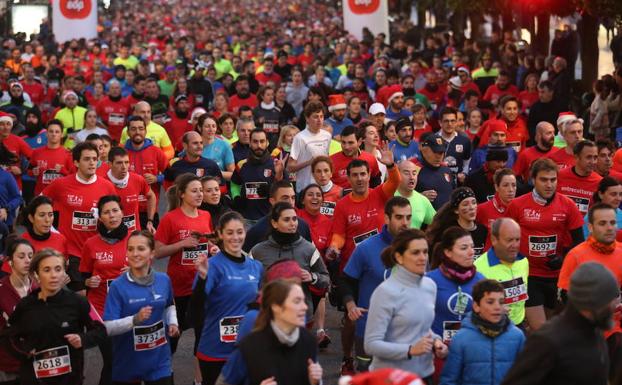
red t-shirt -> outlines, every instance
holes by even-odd
[[[107,126],[109,134],[115,141],[119,141],[121,136],[122,131],[125,126],[125,121],[130,111],[126,102],[122,99],[118,101],[112,101],[109,97],[105,97],[98,103],[96,108],[97,114]]]
[[[533,146],[526,149],[519,154],[513,168],[514,173],[518,176],[522,177],[524,182],[529,181],[530,177],[530,172],[531,166],[534,161],[543,157],[549,157],[552,152],[555,151],[555,147],[546,152],[542,152],[537,146]]]
[[[34,80],[32,84],[28,84],[24,81],[19,82],[23,87],[23,91],[29,95],[31,100],[34,105],[40,106],[45,99],[46,94],[44,86],[38,82]]]
[[[164,215],[159,224],[155,237],[157,241],[167,245],[173,244],[191,236],[193,232],[197,232],[201,234],[212,234],[211,219],[209,212],[198,210],[199,215],[195,218],[188,217],[183,212],[180,207]],[[171,280],[175,297],[182,297],[192,295],[192,285],[196,272],[194,262],[201,252],[208,252],[208,239],[204,236],[199,238],[200,245],[193,249],[186,249],[178,252],[171,256],[168,264],[167,273]]]
[[[492,223],[497,219],[507,216],[507,207],[499,198],[497,194],[495,194],[492,199],[486,202],[478,204],[477,209],[476,221],[486,227],[488,231],[488,234],[484,248],[487,251],[491,246],[490,235],[492,234],[491,227]]]
[[[35,195],[39,195],[43,189],[57,179],[74,172],[74,166],[71,153],[65,147],[60,147],[53,149],[45,146],[35,149],[32,153],[30,161],[31,167],[38,167],[38,174],[36,178]]]
[[[334,215],[334,211],[336,204],[343,196],[343,188],[337,184],[333,183],[333,185],[331,189],[323,194],[323,201],[321,206],[320,213],[330,218]]]
[[[498,102],[503,96],[507,95],[511,95],[515,97],[518,97],[519,92],[518,88],[514,85],[509,85],[504,91],[498,88],[497,84],[491,84],[487,89],[482,99],[483,100],[489,102],[495,101]]]
[[[282,79],[280,75],[275,72],[273,72],[269,75],[264,72],[259,72],[255,77],[259,84],[264,85],[268,83],[268,82],[272,82],[277,86],[281,83]]]
[[[528,112],[528,111],[533,104],[539,100],[538,92],[534,91],[530,92],[530,91],[525,90],[520,92],[518,96],[518,100],[520,101],[521,107],[521,111],[524,112]]]
[[[572,200],[561,194],[555,194],[552,202],[546,206],[535,201],[532,192],[512,200],[508,206],[507,216],[517,221],[521,228],[521,235],[520,252],[529,259],[530,276],[557,278],[559,270],[552,270],[546,265],[547,257],[562,254],[564,247],[570,246],[570,238],[569,231],[583,226],[583,217]]]
[[[322,214],[315,215],[313,216],[303,209],[297,209],[297,215],[305,221],[309,226],[313,243],[322,256],[323,258],[327,249],[330,236],[331,224],[331,218]]]
[[[258,104],[258,100],[255,94],[251,94],[247,99],[242,99],[237,95],[233,95],[230,99],[228,104],[229,112],[233,113],[237,115],[239,108],[243,106],[247,106],[251,108],[251,109],[255,108]]]
[[[597,189],[602,177],[595,172],[593,172],[586,177],[582,177],[576,174],[573,167],[568,167],[558,172],[557,191],[565,195],[572,200],[583,215],[587,214],[588,210],[592,203],[593,194]]]
[[[418,90],[417,89],[417,93],[424,95],[429,101],[433,110],[434,110],[441,105],[445,97],[446,93],[446,88],[442,87],[440,84],[436,91],[433,92],[424,87]]]
[[[367,198],[361,201],[356,201],[352,199],[352,193],[350,193],[337,202],[333,218],[332,233],[341,235],[345,237],[345,244],[341,251],[340,271],[342,271],[354,249],[357,245],[366,239],[380,232],[384,223],[384,207],[386,202],[390,197],[385,195],[381,185],[370,190]]]
[[[130,172],[127,186],[124,188],[117,187],[115,184],[116,194],[121,197],[121,206],[124,216],[123,221],[128,228],[128,231],[131,232],[137,229],[140,230],[139,209],[139,203],[145,201],[146,201],[146,196],[149,192],[150,188],[143,176]],[[106,179],[112,182],[106,174]]]
[[[171,113],[170,118],[163,126],[167,132],[168,135],[175,149],[181,151],[183,148],[182,137],[186,132],[194,130],[192,124],[188,122],[188,117],[184,118],[179,118],[175,113]]]
[[[510,122],[503,120],[507,125],[508,133],[506,137],[506,144],[513,147],[516,152],[519,153],[525,148],[527,140],[529,139],[529,135],[525,120],[521,117],[519,117],[512,122]],[[490,125],[486,121],[482,126],[481,130],[479,135],[481,139],[479,145],[480,147],[488,144],[490,135]]]
[[[59,224],[58,229],[67,239],[67,255],[81,257],[82,253],[82,247],[87,239],[97,234],[97,220],[94,214],[94,210],[100,197],[106,195],[115,195],[116,191],[113,184],[98,175],[94,183],[86,184],[77,180],[77,174],[72,174],[65,177],[57,179],[49,185],[42,191],[42,195],[50,197],[53,201],[54,209],[59,212]]]
[[[156,176],[164,172],[168,165],[168,161],[161,149],[153,145],[148,146],[139,151],[128,149],[128,151],[130,162],[129,170],[140,175],[151,174]],[[160,183],[155,182],[149,185],[156,196],[156,206],[159,200],[160,188]],[[140,207],[140,211],[142,212],[146,211],[146,202],[141,202]]]
[[[21,138],[13,134],[9,134],[7,138],[1,141],[7,149],[17,157],[17,161],[10,166],[20,166],[21,162],[21,158],[24,157],[29,160],[32,154],[32,148]],[[21,175],[16,175],[12,174],[16,180],[19,188],[21,191]]]
[[[550,152],[548,156],[551,159],[557,164],[560,170],[568,167],[572,167],[576,165],[576,160],[573,154],[567,154],[565,146],[564,148],[560,148],[556,150],[555,149]]]
[[[90,273],[101,278],[101,284],[96,288],[87,288],[87,297],[99,314],[103,314],[107,294],[110,283],[120,275],[122,269],[126,266],[127,256],[127,241],[129,236],[122,240],[114,244],[110,244],[104,241],[99,234],[88,239],[84,244],[82,256],[80,263],[79,272]]]
[[[419,143],[421,137],[424,133],[433,132],[433,129],[431,125],[427,122],[425,122],[424,126],[420,128],[418,127],[414,127],[413,132],[413,136],[415,140]]]
[[[336,184],[345,189],[351,188],[347,175],[347,166],[352,160],[357,159],[365,160],[368,164],[370,168],[370,173],[371,177],[376,177],[380,176],[380,172],[376,158],[371,154],[367,152],[361,151],[357,157],[346,157],[343,152],[336,153],[330,156],[333,164],[334,172],[331,180]]]

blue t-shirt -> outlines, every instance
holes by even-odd
[[[396,163],[413,158],[418,159],[420,158],[419,144],[415,140],[411,140],[408,146],[402,143],[397,139],[390,142],[388,148],[393,150],[394,158]]]
[[[174,305],[172,286],[169,278],[165,273],[154,272],[154,283],[150,286],[139,285],[130,278],[128,273],[123,274],[111,283],[106,300],[104,313],[103,317],[104,321],[113,320],[135,315],[140,309],[146,306],[152,306],[152,313],[150,317],[132,331],[112,337],[112,380],[121,382],[152,381],[172,375],[171,349],[168,343],[168,325],[165,318],[165,308]]]
[[[385,225],[380,233],[367,239],[357,246],[348,261],[344,269],[344,273],[351,277],[359,281],[358,290],[358,297],[356,301],[357,306],[368,310],[372,293],[382,282],[388,278],[390,274],[390,270],[385,267],[380,257],[382,250],[391,244],[392,238]],[[367,316],[366,312],[356,322],[356,335],[361,337],[364,336]]]
[[[22,136],[22,138],[33,150],[47,145],[47,130],[41,130],[38,134],[32,137],[26,136]],[[22,181],[36,181],[36,177],[31,176],[26,173],[22,173]],[[28,160],[24,158],[22,160],[22,166],[24,170],[28,167]]]
[[[338,121],[332,117],[331,117],[326,120],[329,123],[333,129],[333,137],[340,135],[343,129],[348,126],[354,125],[354,124],[351,119],[347,118],[349,117],[344,117],[344,119],[340,121]]]
[[[219,138],[215,138],[214,142],[210,144],[204,144],[204,148],[203,150],[202,157],[213,160],[218,165],[221,170],[226,170],[226,166],[234,164],[234,158],[231,146],[228,142]]]
[[[402,109],[402,110],[398,112],[394,112],[391,108],[387,108],[386,111],[386,118],[389,120],[397,120],[403,117],[409,118],[412,116],[412,112],[406,109]]]
[[[476,272],[475,276],[465,284],[460,284],[448,278],[437,268],[425,274],[437,284],[437,291],[435,307],[435,318],[432,327],[433,333],[443,337],[444,325],[445,321],[454,322],[461,321],[467,313],[471,312],[473,299],[471,294],[474,285],[479,281],[486,278],[480,273]],[[448,326],[447,331],[452,330]]]
[[[234,349],[240,323],[247,311],[247,305],[256,299],[263,271],[263,267],[260,262],[246,257],[238,263],[220,252],[213,257],[209,259],[209,270],[205,287],[206,300],[204,313],[205,317],[204,324],[197,352],[199,358],[206,358],[227,359]]]

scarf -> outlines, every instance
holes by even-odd
[[[129,171],[123,179],[118,179],[112,175],[112,174],[111,170],[107,170],[107,175],[111,182],[118,188],[122,188],[122,189],[127,187],[129,180]]]
[[[611,254],[615,251],[616,247],[616,242],[614,242],[610,244],[605,244],[598,241],[592,236],[594,235],[590,235],[587,239],[586,241],[591,248],[598,253],[610,255]]]
[[[79,183],[89,185],[95,183],[97,180],[97,174],[95,174],[88,180],[86,180],[80,177],[78,173],[75,174],[76,179]]]
[[[552,202],[555,197],[555,192],[551,198],[547,199],[539,195],[535,188],[532,190],[532,194],[534,202],[542,206],[546,206]]]
[[[474,326],[475,326],[486,336],[490,338],[495,338],[501,334],[506,331],[509,325],[509,320],[508,316],[504,314],[501,320],[496,323],[492,323],[483,319],[477,313],[473,312],[471,314],[471,320]]]
[[[297,233],[299,232],[293,233],[283,233],[273,228],[272,229],[271,235],[275,242],[282,246],[291,244],[298,240],[301,236]]]
[[[105,227],[101,221],[98,221],[97,228],[99,234],[106,242],[110,244],[114,244],[122,240],[126,237],[128,233],[128,229],[126,225],[122,222],[116,229],[109,230]]]
[[[29,234],[34,240],[41,241],[45,241],[49,239],[51,235],[51,232],[41,235],[36,234],[32,225],[28,222],[26,222],[25,226]]]
[[[148,273],[146,276],[142,277],[136,277],[132,275],[131,270],[128,271],[128,274],[132,281],[142,286],[152,286],[155,280],[154,271],[151,267]]]
[[[323,193],[327,193],[332,189],[334,185],[332,181],[333,180],[329,180],[329,182],[325,185],[320,187]]]
[[[262,109],[267,110],[273,110],[275,107],[275,103],[273,102],[269,104],[267,104],[263,102],[260,103]]]
[[[473,264],[471,267],[464,267],[452,261],[443,254],[441,262],[439,266],[440,271],[448,278],[461,284],[463,284],[471,280],[475,276],[476,272],[476,268]]]
[[[280,343],[290,347],[294,346],[298,340],[300,335],[300,331],[297,326],[292,333],[288,335],[277,326],[274,321],[270,321],[270,325],[275,335]]]
[[[503,214],[507,209],[507,204],[504,203],[496,192],[494,196],[493,195],[492,203],[495,208],[499,213]]]
[[[249,150],[248,163],[256,165],[260,165],[266,163],[270,155],[269,151],[266,149],[261,156],[262,157],[257,157],[255,153],[251,150]]]

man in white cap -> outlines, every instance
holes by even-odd
[[[85,114],[86,116],[87,109],[78,105],[79,98],[76,92],[70,90],[65,92],[62,96],[62,100],[65,106],[65,107],[61,109],[55,114],[54,118],[60,120],[63,124],[63,136],[66,140],[64,146],[70,150],[75,145],[73,137],[76,132],[84,128]]]
[[[342,131],[345,127],[350,126],[354,124],[351,119],[346,116],[346,112],[347,106],[345,98],[343,94],[335,94],[329,95],[328,110],[331,116],[325,121],[330,124],[333,130],[333,137],[338,139],[340,136]]]
[[[386,112],[384,105],[380,103],[373,103],[369,109],[369,118],[372,123],[379,131],[383,131],[385,122]]]
[[[549,156],[558,166],[560,170],[567,167],[571,167],[575,165],[574,147],[579,141],[583,139],[583,120],[578,118],[572,112],[564,112],[559,115],[557,122],[559,133],[563,139],[565,146],[555,146],[558,147],[563,147],[558,150],[552,152]]]

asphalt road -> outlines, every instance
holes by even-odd
[[[329,385],[336,385],[338,381],[342,355],[341,348],[339,327],[341,322],[341,314],[328,304],[326,324],[329,335],[333,342],[324,352],[320,352],[319,361],[324,370],[324,384]],[[173,365],[175,385],[192,385],[194,376],[193,356],[192,352],[194,337],[192,330],[187,330],[182,336],[176,353],[173,358]],[[87,350],[86,355],[85,376],[85,385],[98,385],[102,364],[101,357],[98,348]],[[154,265],[157,270],[162,271],[166,270],[167,259],[157,260]]]

